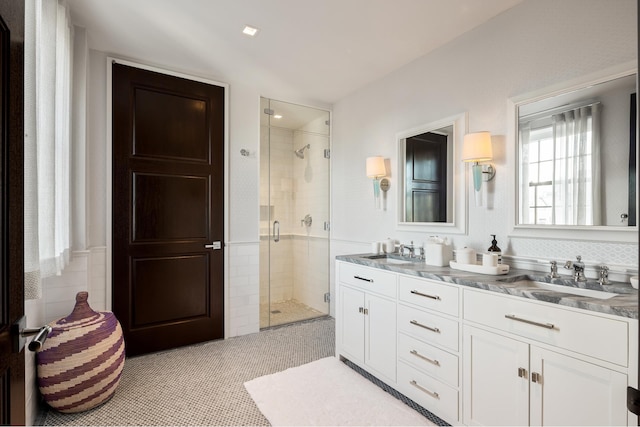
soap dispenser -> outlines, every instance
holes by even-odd
[[[502,252],[500,248],[497,245],[496,235],[492,234],[493,239],[491,243],[491,245],[488,249],[489,254],[490,253],[497,254],[498,256],[498,264],[502,264]]]

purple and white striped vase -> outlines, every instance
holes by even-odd
[[[71,315],[48,324],[53,328],[41,349],[36,353],[38,385],[44,399],[52,408],[65,413],[81,412],[98,406],[112,397],[120,380],[125,358],[125,348],[122,328],[112,312],[97,312],[91,309],[87,301],[88,292],[79,292],[76,296],[76,303]]]

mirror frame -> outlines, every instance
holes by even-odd
[[[512,196],[511,211],[509,217],[511,231],[509,237],[517,237],[555,239],[627,243],[638,243],[638,226],[584,226],[519,224],[519,186],[517,182],[519,174],[519,154],[518,119],[519,106],[551,97],[575,91],[614,79],[636,74],[636,89],[638,88],[637,63],[634,61],[610,68],[539,90],[508,99],[507,104],[508,117],[507,155],[513,162],[513,166],[510,170],[510,192]],[[636,187],[638,187],[638,167],[636,167]],[[638,164],[638,151],[636,151],[636,164]],[[636,197],[636,212],[638,212],[638,201]],[[638,143],[638,135],[636,131],[636,146]]]
[[[398,195],[396,213],[396,230],[403,231],[422,232],[446,234],[466,234],[468,225],[467,212],[468,213],[466,168],[460,157],[464,135],[466,134],[468,125],[468,112],[460,114],[402,131],[396,133],[396,146],[398,174]],[[453,148],[452,155],[453,163],[447,167],[453,167],[453,222],[404,222],[405,188],[405,154],[403,142],[406,138],[442,128],[447,126],[453,126]]]

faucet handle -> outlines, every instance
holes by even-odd
[[[609,267],[605,265],[601,265],[603,266],[600,266],[599,277],[599,282],[601,285],[605,285],[610,283],[609,278],[608,280]]]
[[[582,257],[580,256],[582,255],[578,255],[576,256],[577,262],[581,262]]]
[[[556,278],[560,277],[557,272],[557,261],[553,260],[551,260],[550,263],[551,267],[550,268],[550,274],[547,276],[550,278]]]

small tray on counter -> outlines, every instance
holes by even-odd
[[[450,261],[450,267],[454,269],[483,274],[492,275],[501,275],[509,273],[509,265],[504,264],[500,264],[497,266],[485,266],[481,264],[466,264],[458,263],[454,261]]]

